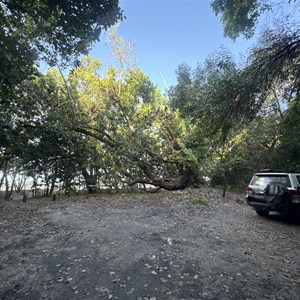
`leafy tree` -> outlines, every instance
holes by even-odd
[[[41,134],[35,131],[41,130],[48,124],[49,110],[53,111],[58,93],[53,82],[42,76],[37,70],[37,66],[42,60],[51,65],[58,63],[64,66],[75,62],[80,54],[86,54],[92,45],[99,37],[101,31],[105,30],[123,18],[123,12],[119,7],[117,0],[107,1],[90,0],[86,1],[75,0],[67,1],[50,1],[46,0],[38,1],[25,1],[5,0],[0,3],[0,126],[0,165],[4,171],[9,162],[25,150],[30,140],[40,140]],[[41,90],[37,84],[38,80],[42,85]],[[40,82],[36,77],[41,76]]]
[[[34,64],[42,59],[53,65],[59,59],[63,62],[67,63],[73,62],[81,53],[86,54],[91,44],[98,39],[101,31],[105,30],[123,18],[123,13],[118,5],[118,0],[106,1],[90,0],[86,1],[74,0],[69,1],[63,0],[57,0],[27,1],[3,0],[0,6],[0,39],[2,44],[0,53],[1,63],[0,84],[14,84],[27,77],[34,72]]]
[[[268,7],[261,7],[260,2],[262,1],[256,0],[212,0],[211,5],[212,9],[216,15],[221,14],[221,19],[223,24],[224,30],[224,35],[229,37],[235,39],[242,33],[246,38],[250,38],[254,33],[254,27],[261,12]]]
[[[274,153],[274,159],[275,167],[282,169],[287,169],[292,170],[299,171],[300,167],[300,145],[298,137],[299,127],[299,112],[300,108],[299,103],[299,95],[289,103],[289,106],[285,117],[282,121],[280,125],[280,135],[281,133],[280,143],[276,149]],[[283,157],[285,159],[279,159]]]
[[[43,181],[50,195],[55,187],[62,180],[64,189],[69,190],[75,183],[74,179],[82,174],[86,184],[95,184],[99,182],[113,183],[117,187],[145,183],[168,189],[178,189],[198,183],[199,177],[196,160],[192,152],[187,149],[180,137],[184,135],[185,127],[178,116],[169,110],[165,99],[151,82],[148,77],[137,68],[125,62],[119,65],[119,70],[111,67],[103,74],[99,75],[98,70],[101,65],[96,59],[84,58],[81,66],[71,71],[67,79],[59,71],[51,70],[44,76],[40,75],[22,82],[16,90],[17,97],[10,111],[14,111],[15,118],[6,126],[9,140],[15,135],[14,144],[9,141],[2,143],[2,154],[12,162],[13,158],[18,157],[30,176]],[[118,52],[124,58],[124,52]],[[3,142],[7,135],[3,135]],[[118,47],[123,43],[117,43]]]
[[[213,184],[222,183],[224,190],[224,196],[227,187],[234,185],[241,185],[243,181],[239,175],[240,181],[235,181],[231,178],[238,169],[239,166],[245,168],[244,173],[251,172],[251,165],[248,169],[246,162],[248,158],[237,150],[237,146],[241,144],[235,139],[257,116],[268,94],[262,93],[253,81],[249,80],[249,73],[244,69],[238,68],[230,54],[226,51],[222,51],[209,57],[203,65],[199,65],[193,72],[187,65],[181,65],[178,69],[178,84],[170,89],[170,100],[173,108],[179,110],[190,128],[189,141],[185,144],[193,150],[201,164],[205,174],[212,179]]]
[[[186,144],[195,154],[200,162],[203,174],[209,177],[211,184],[223,186],[223,196],[228,187],[241,187],[246,184],[253,172],[263,167],[276,167],[281,159],[276,158],[277,151],[282,139],[280,127],[286,115],[286,107],[296,93],[289,87],[293,86],[292,78],[275,77],[266,84],[264,79],[260,78],[257,73],[254,77],[254,72],[250,72],[251,64],[242,69],[238,69],[228,53],[221,53],[210,57],[202,66],[198,66],[193,72],[188,65],[181,65],[177,70],[178,84],[170,90],[171,107],[179,110],[189,129],[189,138]]]
[[[298,61],[300,57],[300,28],[296,26],[289,27],[286,23],[285,26],[271,30],[265,31],[259,40],[258,44],[252,51],[248,60],[248,65],[245,71],[248,73],[248,77],[257,85],[261,92],[269,92],[275,84],[285,85],[285,89],[291,99],[299,92],[300,80],[300,73],[298,65]]]
[[[281,22],[292,17],[284,9],[291,9],[296,13],[300,9],[298,1],[294,0],[283,1],[275,3],[269,0],[211,0],[211,8],[216,15],[221,15],[221,20],[223,24],[224,35],[234,40],[240,35],[244,35],[247,39],[253,36],[260,15],[267,14],[268,18],[272,20],[274,24],[278,23],[278,16],[279,14]]]
[[[255,88],[250,83],[245,84],[245,80],[244,73],[238,69],[229,53],[223,51],[211,57],[206,60],[203,66],[200,65],[192,72],[188,66],[180,66],[178,70],[178,84],[170,90],[170,99],[172,107],[179,110],[182,114],[184,118],[188,119],[190,123],[196,125],[198,133],[202,132],[201,138],[204,135],[213,139],[215,144],[219,140],[218,145],[224,145],[229,137],[233,128],[238,128],[247,121],[253,119],[257,111],[256,101],[257,97]]]
[[[231,55],[226,51],[222,50],[208,58],[203,65],[199,64],[197,68],[193,71],[186,65],[179,66],[177,73],[177,85],[171,89],[170,94],[171,103],[172,107],[179,109],[184,117],[191,117],[192,123],[205,120],[205,124],[209,123],[208,129],[213,135],[219,130],[225,131],[233,126],[239,121],[244,121],[246,117],[253,118],[257,110],[256,103],[257,96],[255,87],[250,83],[245,84],[245,73],[237,67]]]
[[[281,81],[289,84],[290,94],[299,92],[299,75],[298,61],[300,57],[300,42],[299,38],[300,34],[299,24],[298,20],[295,20],[289,15],[284,14],[279,20],[275,18],[275,10],[278,9],[273,7],[268,1],[238,1],[214,0],[211,5],[216,14],[221,13],[225,32],[226,35],[234,39],[241,33],[247,37],[252,36],[257,16],[265,11],[270,11],[270,18],[273,19],[275,25],[271,27],[265,28],[260,37],[257,44],[253,49],[249,57],[248,64],[246,70],[248,81],[256,85],[260,93],[267,93],[275,82]],[[295,1],[288,1],[295,12],[300,10],[299,4]]]
[[[148,77],[138,69],[131,66],[120,71],[111,67],[102,75],[98,75],[99,62],[93,59],[85,58],[81,67],[73,70],[68,79],[71,89],[77,94],[76,111],[72,130],[94,138],[99,141],[99,152],[104,154],[101,168],[104,172],[107,181],[112,179],[119,184],[127,177],[127,184],[133,185],[138,183],[149,184],[171,190],[182,188],[196,183],[198,174],[193,160],[193,156],[180,141],[179,137],[182,133],[180,126],[180,120],[173,117],[168,109],[166,101],[150,82]]]
[[[225,196],[226,188],[231,188],[236,189],[241,188],[243,189],[253,174],[253,169],[249,166],[249,162],[245,159],[236,155],[230,155],[224,160],[222,164],[218,163],[214,166],[210,175],[211,179],[210,184],[213,186],[219,186],[223,187],[223,196]]]
[[[72,106],[64,92],[60,88],[58,83],[59,73],[52,70],[44,76],[40,75],[35,77],[30,80],[25,80],[19,84],[15,94],[16,98],[9,109],[10,117],[3,125],[3,129],[0,134],[1,143],[0,154],[0,161],[2,166],[3,176],[2,183],[5,178],[4,174],[12,173],[13,170],[21,170],[24,174],[43,181],[43,185],[46,186],[46,195],[53,193],[54,189],[58,184],[62,185],[64,190],[74,189],[75,179],[86,166],[93,153],[95,146],[79,133],[75,133],[70,130],[69,118],[65,115],[72,113]],[[6,110],[0,112],[4,120],[7,115]]]

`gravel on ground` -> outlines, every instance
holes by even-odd
[[[18,199],[0,202],[0,299],[26,299],[30,300],[49,299],[121,299],[153,300],[166,299],[248,299],[300,300],[300,216],[272,214],[267,218],[260,217],[245,202],[242,196],[229,194],[223,199],[218,189],[201,188],[170,192],[165,191],[153,194],[100,196],[59,198],[55,201],[40,199],[30,199],[25,203]]]

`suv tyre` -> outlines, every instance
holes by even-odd
[[[268,217],[270,212],[270,211],[265,209],[259,208],[255,208],[256,213],[261,216],[266,217]]]

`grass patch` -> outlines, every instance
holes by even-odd
[[[191,198],[190,203],[194,205],[199,205],[208,206],[209,204],[206,200],[200,199],[192,199]]]

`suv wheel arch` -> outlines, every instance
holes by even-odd
[[[255,208],[256,213],[261,216],[266,217],[268,217],[270,212],[271,211],[261,208]]]

